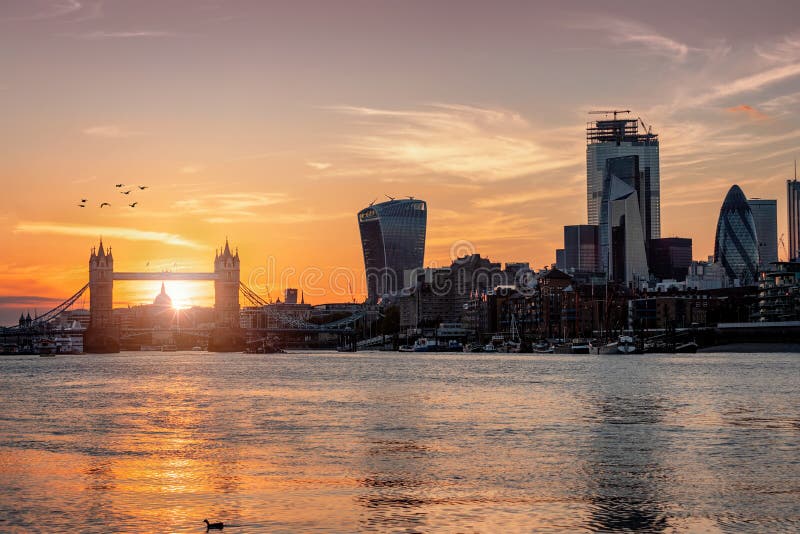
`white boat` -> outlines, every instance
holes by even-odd
[[[494,344],[490,343],[484,346],[483,352],[492,353],[494,353],[498,352],[497,349]]]
[[[431,352],[436,350],[436,346],[435,342],[431,342],[426,338],[422,337],[417,339],[413,346],[413,352]]]
[[[625,354],[630,354],[636,352],[636,348],[634,338],[630,336],[624,335],[619,337],[617,348],[617,352]]]
[[[589,354],[591,350],[591,345],[589,340],[580,338],[577,338],[572,340],[571,347],[571,354]]]
[[[40,356],[51,356],[55,355],[58,351],[58,347],[54,341],[50,339],[42,338],[37,341],[35,345],[35,350],[38,352]]]

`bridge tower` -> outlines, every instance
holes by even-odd
[[[113,323],[113,258],[110,247],[106,252],[101,239],[98,250],[92,249],[89,261],[90,320],[89,327],[85,335],[84,345],[86,352],[119,352],[119,334]]]
[[[215,282],[215,298],[214,315],[216,328],[235,329],[240,328],[239,286],[240,282],[240,262],[238,250],[232,255],[227,238],[224,249],[216,253],[214,262]]]
[[[113,258],[110,247],[107,253],[104,249],[101,239],[97,252],[93,247],[89,262],[90,319],[90,326],[98,328],[106,328],[113,326]]]

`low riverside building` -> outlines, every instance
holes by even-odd
[[[758,321],[763,322],[792,321],[800,320],[800,262],[794,261],[790,262],[772,262],[769,270],[760,273],[758,300]]]

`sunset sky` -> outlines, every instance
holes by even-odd
[[[785,183],[800,152],[800,2],[568,2],[342,2],[22,0],[0,3],[0,178],[4,187],[0,203],[0,323],[14,322],[20,310],[45,311],[86,284],[88,255],[100,236],[113,249],[117,271],[211,271],[215,248],[228,238],[239,250],[245,282],[266,270],[287,273],[269,284],[275,298],[286,285],[303,288],[310,303],[350,300],[349,291],[330,292],[329,274],[339,267],[356,273],[355,298],[364,297],[363,262],[355,213],[374,199],[410,195],[428,200],[427,264],[449,265],[452,247],[473,249],[495,261],[528,261],[537,267],[552,263],[563,236],[562,225],[586,223],[585,127],[589,109],[632,109],[661,139],[662,235],[693,237],[695,259],[711,255],[717,214],[728,187],[737,182],[748,197],[778,198],[779,234],[785,232]],[[123,282],[114,287],[117,306],[152,301],[161,284]],[[210,286],[200,284],[190,303],[209,304]],[[150,186],[123,196],[119,191],[140,184]]]

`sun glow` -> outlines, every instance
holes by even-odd
[[[206,282],[184,281],[163,281],[163,290],[164,296],[162,296],[162,282],[145,282],[129,283],[115,284],[115,306],[150,304],[165,305],[177,310],[182,310],[197,306],[205,307],[213,306],[213,285]]]
[[[165,284],[165,288],[166,292],[172,300],[172,308],[177,309],[187,309],[197,304],[197,302],[199,296],[193,284],[182,282],[170,282]]]

